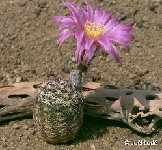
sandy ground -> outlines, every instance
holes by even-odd
[[[64,15],[69,13],[68,9],[63,6],[60,0],[0,0],[0,85],[13,84],[11,83],[18,82],[42,80],[51,75],[54,74],[61,77],[68,77],[61,69],[65,67],[74,67],[75,63],[73,59],[75,48],[75,39],[68,39],[60,49],[56,44],[56,40],[58,35],[57,24],[50,21],[50,18],[55,15]],[[105,9],[109,10],[115,17],[119,17],[124,22],[130,22],[134,24],[134,28],[133,32],[136,38],[131,44],[132,50],[130,55],[126,55],[121,47],[120,49],[123,65],[119,67],[110,57],[97,52],[95,57],[88,71],[86,81],[95,81],[113,85],[139,89],[143,89],[160,90],[162,87],[162,52],[162,0],[91,0],[93,6],[98,5]],[[0,123],[0,150],[129,150],[162,150],[162,130],[157,134],[150,136],[142,136],[133,131],[125,125],[118,122],[87,117],[85,117],[83,127],[74,141],[66,145],[58,145],[56,146],[48,144],[39,136],[38,131],[31,117],[3,123],[3,122]],[[146,140],[150,142],[153,140],[157,140],[158,144],[157,146],[125,146],[124,142],[126,139],[130,141]],[[82,0],[76,2],[83,5]],[[69,0],[71,2],[75,2],[77,1]]]

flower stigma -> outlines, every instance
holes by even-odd
[[[85,32],[87,36],[87,37],[95,39],[101,38],[101,35],[102,37],[105,33],[104,26],[102,25],[97,25],[97,27],[94,23],[87,21],[85,24]]]

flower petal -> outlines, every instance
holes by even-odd
[[[87,51],[86,52],[83,58],[83,62],[82,63],[86,65],[88,64],[94,55],[95,49],[96,51],[96,46],[94,45],[92,45],[90,49]]]
[[[93,10],[91,6],[87,3],[87,16],[88,14],[87,18],[89,21],[93,21],[94,19]]]
[[[61,22],[74,21],[72,18],[65,16],[54,16],[54,18],[53,16],[51,20],[54,21]]]
[[[75,20],[78,24],[79,25],[81,26],[82,24],[79,12],[77,8],[69,2],[64,2],[64,5],[68,7],[71,11],[73,15]]]
[[[84,41],[83,36],[84,38],[84,32],[77,32],[75,35],[75,36],[77,40],[77,49],[75,53],[75,58],[77,62],[81,62],[81,59],[84,48]]]
[[[87,13],[84,9],[84,8],[78,5],[75,6],[79,9],[77,10],[80,10],[80,14],[82,17],[82,23],[86,22],[87,20]]]
[[[100,20],[101,24],[102,24],[106,25],[111,18],[111,14],[106,11],[104,11],[102,15]]]
[[[122,31],[126,31],[129,32],[133,29],[133,25],[131,24],[121,24],[118,26]]]
[[[61,22],[61,20],[65,18],[65,16],[56,16],[52,17],[53,18],[50,20],[55,21]],[[67,17],[66,16],[66,18],[67,18]]]
[[[94,17],[94,24],[97,25],[99,24],[101,15],[102,15],[101,11],[99,7],[96,7]]]
[[[114,60],[118,63],[120,63],[120,59],[118,50],[116,48],[108,39],[104,38],[100,39],[98,41],[103,48],[104,48],[106,52],[110,54]]]
[[[108,39],[117,43],[121,45],[125,48],[128,53],[130,49],[129,48],[128,42],[133,40],[134,38],[134,37],[130,32],[132,28],[132,26],[128,25],[119,25],[115,27],[111,30],[105,35]]]
[[[119,20],[115,18],[111,19],[110,19],[106,25],[104,27],[105,31],[108,32],[113,28],[119,24]]]
[[[86,41],[85,45],[85,49],[88,50],[90,49],[94,42],[94,39],[90,38],[87,38]]]
[[[59,46],[68,38],[73,35],[74,35],[74,31],[65,29],[66,30],[64,30],[60,33],[60,37],[58,41],[57,41],[59,45]]]
[[[61,30],[70,26],[76,26],[76,23],[72,21],[73,22],[69,21],[67,22],[65,22],[60,25],[58,29],[59,30]]]

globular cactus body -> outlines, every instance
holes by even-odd
[[[40,88],[39,91],[40,92],[38,96],[35,104],[35,108],[34,117],[37,123],[40,130],[40,132],[43,137],[47,142],[55,144],[65,143],[74,139],[76,136],[82,124],[83,120],[83,105],[82,94],[81,90],[77,90],[75,86],[68,80],[55,79],[55,80],[42,83]]]

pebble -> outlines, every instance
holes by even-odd
[[[23,147],[25,147],[30,143],[27,142],[25,142],[21,145],[23,145]]]
[[[158,26],[161,30],[162,28],[162,23],[159,23]]]
[[[28,79],[26,76],[23,76],[21,80],[21,81],[25,82],[29,80]]]
[[[150,3],[149,9],[150,11],[155,12],[157,7],[159,6],[155,4],[153,2],[151,5]]]
[[[145,21],[141,20],[137,22],[136,25],[138,28],[142,28],[144,22]]]
[[[14,128],[12,129],[20,129],[20,125],[16,123],[14,123],[12,127]]]
[[[19,4],[21,6],[19,7],[23,7],[26,6],[27,2],[26,0],[21,0]]]
[[[3,35],[0,35],[0,42],[4,41],[3,40]],[[2,28],[3,28],[3,27],[2,26]]]
[[[19,36],[17,34],[13,35],[8,39],[13,40],[15,39]]]
[[[50,78],[54,78],[56,75],[52,72],[48,72],[46,76],[47,76],[48,80]]]
[[[96,82],[100,80],[101,79],[101,75],[99,74],[94,74],[92,77],[92,82]]]
[[[8,84],[9,85],[13,84],[15,81],[15,79],[11,78],[7,78]]]
[[[130,75],[129,73],[129,78],[132,79],[134,79],[136,76],[136,74],[131,73]]]
[[[16,81],[17,83],[21,82],[22,79],[21,76],[17,76],[19,77],[16,77]]]
[[[162,49],[162,44],[158,47],[161,49]]]
[[[26,130],[28,130],[29,126],[27,125],[23,125],[23,129]]]
[[[136,45],[139,49],[140,48],[142,47],[142,44],[139,42],[137,42]]]
[[[2,137],[2,141],[4,142],[8,142],[7,141],[6,137]]]
[[[94,72],[96,72],[96,67],[93,67],[92,70]]]
[[[36,74],[37,73],[35,69],[31,70],[32,75],[33,74]]]
[[[38,7],[43,8],[45,8],[47,4],[47,1],[43,0],[37,0],[37,3]]]
[[[72,56],[72,62],[75,62],[76,61],[74,56],[73,58]]]
[[[145,75],[149,73],[151,71],[148,69],[143,69],[142,72],[143,75]]]
[[[123,14],[122,14],[119,16],[119,20],[122,21],[123,21],[127,19],[127,15]]]
[[[1,75],[0,76],[0,80],[3,80],[4,77]]]
[[[94,144],[90,146],[90,150],[96,150],[96,148]]]
[[[67,73],[69,74],[72,69],[73,68],[67,67],[63,67],[62,70],[62,72]]]
[[[40,15],[42,10],[39,8],[35,8],[34,14],[35,13],[38,17]]]
[[[153,59],[157,56],[154,55],[149,56]]]
[[[31,135],[33,135],[37,132],[33,129],[29,129],[30,136]]]
[[[2,143],[2,147],[6,149],[8,146],[8,144],[6,143]]]
[[[21,60],[19,59],[17,59],[15,63],[15,65],[21,65]]]

